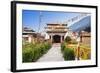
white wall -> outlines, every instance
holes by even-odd
[[[10,52],[11,54],[10,49],[10,1],[12,0],[0,0],[0,26],[1,24],[0,29],[0,73],[11,73],[10,70]],[[33,72],[36,73],[93,73],[91,72],[99,73],[100,71],[100,67],[96,68],[91,68],[77,69],[72,69],[58,70],[47,71],[43,71]],[[35,0],[33,1],[38,1],[43,2],[41,1],[49,2],[53,2],[64,3],[71,4],[69,3],[75,4],[79,4],[94,5],[99,5],[99,7],[100,8],[100,7],[99,3],[100,5],[100,0]],[[99,8],[99,16],[98,14],[99,17],[100,15],[100,10],[100,9]],[[98,51],[100,51],[100,47],[99,45]],[[99,18],[98,17],[98,21],[100,18],[100,16]],[[100,62],[100,58],[99,56],[99,60]],[[98,28],[100,26],[99,24]],[[100,35],[99,33],[99,38],[100,36]],[[97,40],[100,40],[100,38],[99,39]],[[100,57],[100,52],[99,55]],[[100,25],[100,22],[99,23]],[[99,30],[100,32],[100,29]],[[100,41],[99,42],[100,44]],[[100,66],[100,63],[99,64]]]

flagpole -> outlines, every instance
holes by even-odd
[[[42,12],[40,10],[39,15],[39,21],[38,32],[39,34],[41,24],[41,20]]]
[[[37,39],[39,42],[39,35],[38,37],[40,30],[41,22],[42,12],[40,10],[39,15],[39,24],[37,34]]]

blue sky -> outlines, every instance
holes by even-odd
[[[40,29],[39,32],[43,32],[44,30],[44,26],[45,28],[47,23],[59,22],[63,22],[67,21],[67,20],[79,15],[80,13],[65,12],[60,12],[48,11],[41,11],[41,17]],[[38,32],[39,26],[40,12],[40,11],[30,10],[23,10],[22,13],[22,21],[23,27],[27,27],[31,28],[37,32]]]

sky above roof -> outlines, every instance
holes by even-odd
[[[22,13],[22,23],[23,27],[28,27],[32,29],[37,32],[39,31],[40,32],[44,32],[45,31],[44,27],[46,27],[47,23],[66,23],[67,21],[68,20],[72,18],[81,14],[81,13],[67,12],[61,12],[47,11],[43,11],[29,10],[23,10]]]

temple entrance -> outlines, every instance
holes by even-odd
[[[53,38],[53,43],[60,43],[61,41],[61,36],[57,35],[54,35]]]

